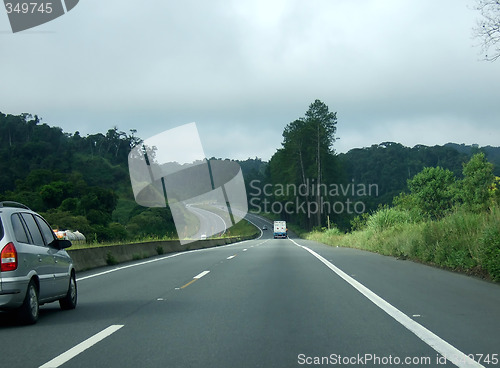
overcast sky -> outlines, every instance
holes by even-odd
[[[448,142],[500,146],[500,60],[495,63],[481,61],[480,49],[471,34],[479,15],[473,8],[474,0],[305,0],[169,1],[82,0],[73,10],[56,20],[30,30],[12,34],[6,12],[0,12],[0,112],[14,114],[27,112],[41,116],[45,122],[72,133],[78,130],[83,135],[106,131],[114,126],[126,132],[133,128],[144,139],[168,129],[196,121],[206,155],[242,159],[256,156],[268,160],[281,144],[284,126],[303,115],[315,99],[321,99],[338,116],[336,151],[341,152],[386,141],[396,141],[408,146],[444,144]]]

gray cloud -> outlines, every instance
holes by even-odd
[[[310,103],[319,98],[339,114],[337,152],[390,140],[409,145],[419,144],[470,143],[498,145],[500,136],[500,108],[498,103],[499,63],[482,62],[470,33],[478,14],[472,10],[473,0],[419,1],[232,1],[134,2],[85,0],[63,17],[27,32],[10,34],[6,15],[0,15],[1,70],[0,111],[10,113],[32,112],[69,132],[80,131],[84,134],[105,131],[116,124],[122,131],[135,128],[143,139],[183,123],[196,121],[208,156],[243,158],[258,156],[267,160],[280,145],[282,130],[286,124],[304,115]]]

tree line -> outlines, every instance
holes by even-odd
[[[464,166],[475,154],[483,152],[482,161],[495,164],[490,167],[493,175],[500,176],[500,148],[471,146],[452,144],[430,147],[421,145],[410,148],[394,142],[386,142],[339,154],[335,152],[337,113],[320,100],[315,100],[303,116],[284,126],[282,145],[267,163],[257,157],[239,162],[245,179],[250,211],[267,200],[271,204],[268,209],[278,217],[290,221],[307,230],[326,227],[329,223],[345,231],[350,230],[360,211],[364,213],[374,212],[381,206],[393,204],[393,197],[398,197],[401,205],[425,207],[422,192],[417,195],[419,175],[425,167],[441,169],[425,171],[423,175],[434,175],[441,186],[460,182],[462,186],[445,195],[435,202],[446,202],[445,212],[458,203],[467,203],[467,198],[456,194],[473,188],[472,184],[466,184]],[[83,136],[78,132],[71,134],[42,122],[38,116],[29,114],[11,115],[0,113],[0,200],[14,200],[27,204],[33,209],[44,214],[51,224],[61,229],[79,230],[91,241],[122,240],[152,236],[160,237],[177,235],[169,208],[148,209],[135,204],[128,172],[128,154],[133,147],[141,142],[134,129],[126,133],[114,127],[105,132]],[[323,210],[315,211],[318,205],[323,203]],[[483,179],[490,182],[491,174]]]
[[[460,187],[454,187],[453,200],[449,198],[450,204],[468,203],[474,186],[468,183],[474,170],[479,170],[478,157],[487,165],[490,175],[482,177],[483,187],[493,185],[495,175],[500,177],[500,148],[458,145],[450,143],[443,146],[432,146],[418,145],[411,148],[395,142],[385,142],[368,147],[353,149],[346,153],[335,154],[337,113],[332,111],[321,100],[316,100],[309,107],[304,116],[290,123],[284,128],[282,145],[260,171],[253,170],[246,180],[255,183],[247,189],[250,199],[249,207],[254,209],[267,200],[267,210],[308,230],[325,227],[331,224],[345,231],[350,231],[354,219],[365,213],[372,213],[382,206],[392,204],[394,197],[410,199],[404,194],[416,190],[417,182],[422,175],[444,171],[449,182],[440,183],[445,187],[453,182],[462,183]],[[425,195],[420,193],[421,199],[432,194],[433,188],[428,187]],[[282,188],[304,188],[308,190],[275,190]],[[254,189],[259,183],[260,190]],[[467,163],[469,170],[463,169]],[[475,161],[476,169],[471,168]]]
[[[13,115],[0,113],[0,200],[11,200],[24,203],[34,210],[42,213],[52,225],[62,230],[78,230],[84,234],[89,241],[112,241],[151,236],[163,236],[176,234],[171,214],[168,208],[156,209],[147,209],[134,203],[128,172],[128,152],[142,140],[135,136],[136,130],[126,133],[114,127],[103,133],[92,134],[82,137],[78,131],[72,134],[63,132],[61,128],[50,126],[42,121],[38,116],[29,114]]]

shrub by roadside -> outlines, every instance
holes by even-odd
[[[362,249],[388,255],[412,260],[488,278],[495,281],[500,281],[500,210],[497,206],[490,211],[482,213],[471,213],[463,210],[459,210],[439,220],[414,221],[412,217],[400,210],[392,208],[382,209],[368,218],[364,227],[360,230],[345,234],[335,231],[316,231],[306,234],[306,238],[327,244]]]

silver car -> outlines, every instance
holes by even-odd
[[[15,310],[23,323],[30,324],[36,323],[39,315],[39,306],[48,302],[59,301],[61,309],[75,309],[77,302],[77,290],[75,269],[71,258],[64,249],[72,245],[70,241],[57,239],[52,229],[40,215],[21,204],[14,202],[0,202],[0,310]]]

